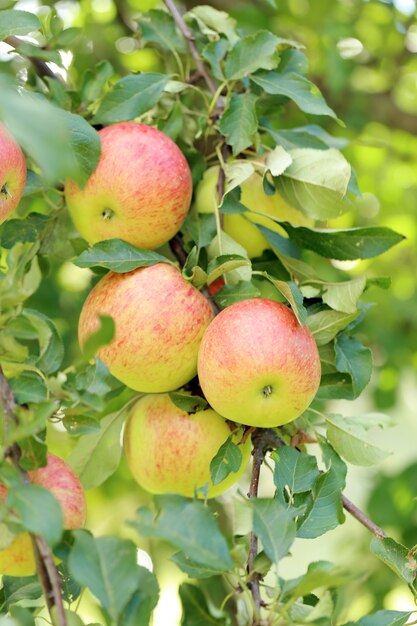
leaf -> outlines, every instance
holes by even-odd
[[[218,570],[205,567],[200,565],[196,563],[190,558],[186,556],[183,552],[177,552],[169,559],[172,561],[184,572],[188,574],[189,577],[194,578],[209,578],[218,574]]]
[[[352,399],[358,397],[369,382],[371,377],[373,363],[371,350],[363,346],[356,338],[341,333],[335,340],[336,367],[339,372],[347,373],[351,376],[352,382]]]
[[[101,421],[101,428],[100,432],[83,436],[79,440],[68,458],[68,462],[79,478],[84,488],[89,489],[96,487],[103,483],[106,479],[114,473],[118,466],[120,461],[121,455],[120,435],[125,415],[123,410],[115,414],[110,414]]]
[[[83,186],[97,166],[101,153],[101,141],[98,133],[83,117],[65,111],[65,122],[66,128],[69,134],[70,143],[74,160],[74,169],[77,171],[76,180],[79,185]]]
[[[277,66],[278,60],[276,52],[280,39],[268,31],[259,31],[252,35],[249,35],[238,40],[229,53],[227,59],[225,66],[225,77],[230,80],[235,80],[243,78],[259,69],[271,69]]]
[[[251,80],[261,87],[268,94],[284,96],[294,101],[303,112],[310,114],[328,116],[337,119],[335,112],[328,106],[318,87],[311,82],[305,77],[300,74],[293,72],[280,73],[276,71],[272,72],[261,71],[251,76]]]
[[[326,472],[321,474],[314,483],[312,491],[306,503],[306,511],[299,520],[297,537],[308,538],[315,538],[336,527],[341,523],[342,512],[341,495],[341,491],[345,484],[341,485],[340,478],[336,470],[332,467]]]
[[[228,254],[215,257],[210,261],[207,267],[207,277],[206,281],[208,285],[224,274],[230,271],[235,270],[241,267],[250,267],[251,263],[249,259],[237,254]]]
[[[144,73],[136,75],[129,75],[116,82],[111,91],[105,94],[102,100],[98,110],[93,120],[94,124],[109,124],[117,122],[131,120],[142,115],[156,105],[169,79],[167,75],[156,73]]]
[[[248,92],[240,94],[233,93],[228,106],[222,115],[219,121],[219,130],[226,138],[228,145],[232,146],[233,155],[236,156],[246,148],[252,145],[258,124],[255,106],[257,96]]]
[[[24,309],[22,313],[31,323],[37,333],[37,337],[40,348],[40,353],[35,365],[47,374],[55,372],[61,366],[64,356],[64,348],[62,340],[53,321],[38,311],[31,309]]]
[[[205,399],[199,396],[192,395],[188,393],[182,392],[170,392],[169,396],[172,402],[179,408],[184,411],[188,413],[194,413],[207,407],[208,403]]]
[[[226,179],[226,193],[230,193],[233,189],[241,185],[252,176],[255,171],[253,164],[247,161],[237,160],[230,163],[225,163],[224,168],[225,175]]]
[[[315,230],[302,227],[295,227],[287,222],[282,222],[281,226],[285,229],[291,239],[302,248],[309,249],[326,258],[341,260],[351,260],[372,258],[381,254],[403,240],[404,236],[386,227],[376,227],[341,229]]]
[[[266,272],[256,272],[257,275],[261,275],[267,278],[286,299],[290,304],[293,312],[301,326],[303,326],[307,319],[307,311],[303,304],[303,296],[299,288],[295,282],[291,281],[284,281],[276,279]]]
[[[194,585],[184,583],[179,586],[179,593],[183,609],[183,615],[181,623],[181,626],[226,626],[226,621],[214,617],[210,614],[207,602],[201,589]]]
[[[220,11],[209,5],[204,5],[200,6],[196,6],[190,11],[186,12],[186,18],[195,18],[201,31],[209,37],[218,34],[224,34],[232,45],[233,44],[240,39],[239,38],[236,32],[236,20],[227,13],[223,11]]]
[[[405,612],[389,610],[381,610],[362,618],[357,622],[350,622],[343,626],[405,626],[414,612]]]
[[[220,234],[221,238],[221,247],[219,244],[219,235],[216,235],[208,247],[208,253],[209,257],[213,258],[224,255],[235,255],[248,260],[248,264],[228,272],[226,276],[226,282],[230,284],[235,284],[242,280],[249,281],[252,275],[252,267],[246,249],[238,243],[230,236],[222,230]]]
[[[260,291],[251,281],[240,281],[232,285],[226,285],[216,294],[215,299],[216,302],[222,309],[236,302],[252,298],[260,297]]]
[[[105,315],[98,315],[99,324],[99,328],[91,335],[87,339],[83,347],[83,356],[86,362],[87,361],[94,357],[100,348],[108,344],[113,340],[115,333],[115,324],[112,317]]]
[[[30,12],[13,9],[1,10],[0,40],[3,40],[7,37],[13,35],[25,35],[29,33],[40,29],[41,27],[40,21],[36,15]]]
[[[227,438],[227,439],[220,447],[210,464],[210,474],[213,485],[216,485],[220,483],[233,472],[236,472],[240,469],[242,461],[242,454],[240,449],[233,441],[232,435]]]
[[[294,447],[286,446],[275,451],[273,458],[275,462],[274,475],[274,483],[277,489],[278,496],[282,501],[282,493],[296,494],[310,491],[319,475],[316,457],[297,451]]]
[[[351,174],[351,167],[343,155],[335,149],[317,150],[307,148],[291,150],[290,154],[293,160],[291,164],[280,177],[276,178],[276,185],[279,192],[289,204],[302,211],[306,215],[315,219],[325,220],[340,215],[351,206],[343,199],[346,193]]]
[[[368,437],[364,427],[360,424],[356,423],[355,418],[349,418],[333,414],[326,415],[327,429],[327,438],[335,450],[347,461],[355,465],[364,466],[370,466],[378,463],[387,457],[390,453],[380,449],[372,443],[372,438]]]
[[[381,538],[374,537],[371,542],[370,547],[371,552],[379,558],[395,572],[395,574],[408,584],[413,583],[416,577],[417,564],[413,553],[409,551],[406,547],[398,543],[393,539],[388,537],[379,539]]]
[[[352,580],[352,576],[350,576],[332,563],[327,561],[317,561],[309,565],[306,574],[295,579],[285,582],[283,592],[286,597],[296,599],[303,596],[307,596],[317,589],[324,587],[332,589],[336,587],[343,586]]]
[[[59,503],[50,491],[38,485],[37,484],[15,484],[9,491],[7,497],[6,502],[8,506],[16,511],[20,518],[25,529],[32,533],[41,535],[50,545],[55,545],[59,540],[62,534],[63,528],[63,514]]]
[[[281,503],[278,499],[270,498],[257,498],[250,501],[253,507],[253,529],[255,534],[261,541],[265,552],[270,559],[277,564],[288,552],[296,536],[296,525],[293,519],[293,513]]]
[[[200,502],[192,501],[180,496],[163,495],[154,497],[159,511],[158,515],[153,514],[148,508],[139,509],[137,519],[129,523],[144,537],[156,537],[166,540],[178,549],[182,551],[196,563],[220,572],[227,571],[233,566],[225,537],[221,533],[215,520],[210,510]]]
[[[290,166],[292,162],[292,157],[281,145],[277,145],[272,151],[268,153],[265,162],[267,171],[269,170],[273,176],[279,176]]]
[[[355,279],[338,283],[330,283],[323,285],[324,291],[322,298],[323,302],[333,309],[339,311],[346,313],[355,313],[357,309],[357,303],[366,286],[366,276],[362,276]]]
[[[11,249],[17,242],[29,242],[34,243],[43,233],[49,221],[49,217],[36,213],[31,213],[24,219],[9,219],[2,225],[0,239],[1,246],[7,249]]]
[[[139,588],[141,568],[136,564],[136,546],[132,541],[115,537],[104,537],[94,538],[88,532],[81,530],[74,531],[75,541],[69,557],[69,568],[72,576],[83,586],[88,587],[115,621],[126,606],[133,594]]]
[[[142,14],[138,23],[141,31],[143,43],[154,43],[166,50],[182,52],[186,52],[186,44],[184,38],[178,30],[170,15],[163,11],[155,9]]]
[[[291,257],[297,259],[298,263],[302,264],[304,262],[298,260],[301,255],[301,249],[290,239],[270,229],[260,225],[256,225],[274,250],[287,257]],[[283,264],[288,263],[289,259],[284,260],[279,257]],[[307,266],[309,275],[311,272],[311,268]]]
[[[306,323],[313,335],[318,346],[322,346],[330,342],[339,332],[345,328],[360,315],[360,310],[353,313],[345,313],[329,309],[325,309],[316,313],[309,315],[306,321]]]
[[[74,262],[78,267],[86,268],[97,267],[102,267],[118,273],[122,273],[129,272],[140,267],[147,267],[161,262],[172,263],[167,258],[155,252],[147,250],[141,250],[130,244],[120,239],[111,239],[99,242],[81,254]]]
[[[16,400],[20,404],[25,404],[33,402],[41,402],[47,400],[48,392],[44,380],[39,374],[32,371],[23,371],[22,373],[10,380],[10,385]]]
[[[134,594],[120,617],[118,624],[120,626],[148,626],[151,620],[152,613],[157,604],[159,596],[159,590],[158,583],[155,576],[149,571],[143,567],[138,567],[139,580],[138,589]],[[101,626],[92,624],[90,626]]]
[[[276,143],[283,146],[287,151],[297,147],[306,148],[324,149],[331,148],[342,149],[349,145],[349,141],[342,137],[334,137],[319,126],[312,124],[286,130],[282,129],[278,130],[271,128],[269,122],[263,122],[263,129],[273,138]]]

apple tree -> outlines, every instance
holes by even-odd
[[[160,69],[122,75],[104,58],[86,68],[78,59],[89,43],[75,26],[66,27],[54,9],[38,15],[1,4],[0,35],[13,53],[0,71],[0,419],[0,576],[0,626],[32,626],[46,621],[58,626],[89,626],[78,604],[85,589],[93,595],[104,625],[149,625],[159,596],[158,573],[137,564],[137,543],[121,534],[102,537],[83,524],[84,491],[96,489],[117,472],[124,447],[131,474],[131,490],[153,492],[126,524],[139,540],[169,543],[174,564],[189,578],[179,587],[183,626],[217,624],[221,626],[350,625],[341,596],[354,575],[326,561],[312,562],[303,576],[285,580],[279,566],[299,537],[313,540],[342,524],[347,513],[370,530],[370,551],[397,575],[417,598],[415,552],[387,535],[344,495],[348,464],[370,466],[386,455],[372,442],[372,428],[386,426],[390,419],[381,414],[341,415],[329,411],[328,400],[356,400],[368,385],[374,364],[360,325],[370,305],[362,298],[369,291],[389,287],[389,278],[349,273],[346,262],[375,258],[403,240],[402,235],[380,225],[343,229],[337,220],[356,207],[361,195],[355,172],[341,151],[346,142],[337,134],[343,123],[308,76],[307,53],[299,43],[265,30],[244,32],[229,14],[201,4],[184,13],[172,0],[126,23],[143,48],[157,51]],[[72,335],[63,338],[46,305],[55,274],[63,268],[82,268],[89,281],[87,302],[61,302]],[[187,203],[179,224],[165,237],[158,229],[161,217],[145,227],[141,213],[161,207],[164,219],[174,213],[169,202],[179,191]],[[402,626],[412,613],[381,610],[354,623],[360,626]],[[53,431],[64,431],[69,452],[63,462],[54,460]],[[138,121],[149,142],[132,152],[125,140]],[[257,380],[259,370],[272,360],[277,383]],[[250,401],[252,384],[262,385],[262,411]],[[82,350],[72,348],[81,310],[80,335]],[[241,337],[241,353],[229,356]],[[106,191],[95,183],[101,170]],[[153,156],[141,161],[150,144]],[[197,378],[197,352],[201,344],[199,374]],[[221,388],[227,367],[231,378]],[[25,184],[22,157],[28,168]]]

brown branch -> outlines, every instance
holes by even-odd
[[[215,83],[208,73],[195,44],[193,35],[184,20],[173,0],[164,0],[165,4],[182,34],[186,40],[191,53],[193,57],[198,71],[205,81],[210,91],[213,95],[217,92],[217,88]]]
[[[174,237],[170,239],[169,244],[171,250],[174,255],[178,261],[181,268],[183,268],[185,264],[187,258],[187,254],[184,249],[182,237],[178,232]]]
[[[46,62],[38,58],[31,56],[27,56],[27,58],[33,66],[37,74],[42,78],[48,77],[56,80],[65,86],[65,84],[62,78],[52,70]],[[9,36],[3,41],[15,49],[17,49],[17,53],[19,53],[18,47],[26,42],[25,41],[15,36]]]
[[[382,539],[387,537],[386,533],[363,513],[360,509],[345,496],[342,493],[342,503],[345,510],[347,511],[364,526],[378,538]]]
[[[35,560],[37,573],[41,583],[50,615],[53,623],[56,623],[52,613],[56,609],[57,626],[67,626],[63,602],[61,581],[49,547],[45,540],[40,536],[29,533],[31,538]],[[16,413],[17,405],[11,388],[0,364],[0,407],[4,416],[4,429],[6,434],[9,424],[19,425],[19,419]],[[28,474],[24,471],[20,465],[21,450],[17,443],[13,443],[7,449],[7,453],[13,464],[19,472],[24,482],[29,482]]]

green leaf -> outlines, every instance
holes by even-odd
[[[194,413],[198,411],[206,408],[208,404],[206,400],[199,396],[192,395],[188,393],[182,392],[170,392],[169,396],[172,402],[179,408],[184,411],[188,413]]]
[[[220,446],[220,447],[217,453],[210,463],[210,473],[212,482],[215,486],[220,483],[233,472],[236,472],[240,469],[242,461],[242,454],[240,449],[233,441],[232,435]]]
[[[285,229],[291,239],[302,248],[309,249],[326,258],[341,260],[351,260],[372,258],[381,254],[403,240],[404,236],[386,227],[376,227],[324,230],[315,230],[302,227],[295,227],[287,222],[282,222],[281,226]]]
[[[342,137],[334,137],[319,126],[312,124],[287,130],[283,129],[278,130],[271,128],[269,122],[263,122],[263,128],[274,140],[277,144],[281,145],[287,150],[300,147],[305,148],[325,149],[330,148],[342,149],[348,145],[349,141]]]
[[[361,424],[356,422],[355,418],[344,417],[340,415],[326,414],[327,430],[327,438],[335,450],[347,461],[355,465],[366,466],[370,466],[378,463],[387,457],[390,453],[379,448],[372,443],[372,437],[368,436],[366,430]]]
[[[405,612],[389,610],[381,610],[362,618],[357,622],[350,622],[343,626],[404,626],[409,620],[413,612]]]
[[[257,131],[258,124],[255,106],[257,96],[248,92],[240,94],[233,93],[228,106],[219,120],[219,130],[226,138],[228,145],[232,146],[233,154],[235,157],[246,148],[252,145],[254,141],[254,136]]]
[[[17,242],[35,242],[43,233],[49,221],[47,216],[36,213],[31,213],[24,219],[11,219],[6,221],[2,226],[0,232],[0,246],[10,250]]]
[[[303,305],[303,296],[297,284],[292,281],[284,281],[276,279],[266,272],[256,272],[257,275],[261,275],[267,278],[286,299],[290,304],[293,312],[302,327],[307,322],[307,311]]]
[[[41,585],[38,580],[37,576],[25,577],[3,576],[2,582],[5,595],[5,605],[7,609],[23,600],[27,600],[34,603],[42,596],[43,591]]]
[[[214,258],[223,255],[237,255],[249,260],[249,264],[240,266],[239,268],[229,271],[226,275],[226,282],[229,284],[234,284],[242,281],[250,281],[252,274],[252,269],[246,249],[229,235],[222,230],[220,234],[221,246],[219,244],[219,235],[215,236],[208,248],[208,252],[209,258]]]
[[[34,618],[32,614],[29,609],[19,606],[15,605],[10,608],[10,615],[18,621],[14,622],[20,626],[36,626],[35,623]],[[69,623],[68,626],[72,626]]]
[[[62,67],[62,60],[61,56],[57,50],[44,49],[36,45],[32,44],[28,42],[23,42],[18,45],[16,49],[18,53],[24,56],[41,59],[48,62],[52,62],[57,65]]]
[[[417,565],[414,554],[404,546],[398,543],[392,538],[381,538],[374,537],[371,542],[370,546],[371,552],[379,558],[395,572],[395,574],[408,584],[413,583],[416,577]]]
[[[167,541],[183,552],[196,563],[220,572],[227,571],[233,566],[225,537],[221,533],[215,520],[210,510],[200,502],[192,501],[180,496],[163,495],[155,497],[155,501],[160,513],[156,515],[146,508],[139,509],[138,518],[131,523],[142,536],[149,537],[157,537]]]
[[[139,576],[141,568],[136,564],[136,546],[132,541],[115,537],[104,537],[94,538],[86,531],[78,530],[74,532],[75,541],[69,557],[69,568],[72,576],[83,586],[88,587],[93,594],[97,597],[101,604],[109,613],[115,621],[119,616],[139,586],[140,581]]]
[[[10,380],[10,385],[16,400],[20,404],[26,404],[32,402],[41,402],[47,399],[48,393],[44,380],[37,373],[30,371],[23,371],[22,373]]]
[[[83,186],[97,166],[101,153],[101,143],[99,134],[82,116],[73,114],[69,112],[65,112],[65,123],[69,136],[72,153],[75,161],[74,168],[77,170],[76,181],[79,185]]]
[[[214,617],[210,614],[206,599],[201,589],[194,585],[184,583],[179,586],[179,593],[183,609],[183,615],[181,623],[181,626],[226,626],[225,620]]]
[[[272,456],[275,462],[274,475],[274,483],[277,489],[278,496],[282,501],[283,493],[297,494],[310,491],[319,475],[316,457],[297,451],[294,447],[287,446],[277,449]]]
[[[119,464],[122,450],[120,444],[120,435],[125,415],[123,410],[115,414],[110,414],[101,421],[101,430],[97,433],[85,435],[78,442],[68,458],[68,462],[79,478],[85,489],[93,488],[98,486],[114,473]]]
[[[344,199],[351,175],[351,167],[343,155],[335,149],[317,150],[306,148],[292,150],[290,154],[293,160],[291,164],[280,177],[276,178],[276,185],[279,192],[290,205],[300,210],[306,215],[315,219],[325,220],[339,216],[351,207]]]
[[[304,262],[298,260],[301,255],[301,249],[290,239],[270,229],[260,225],[257,225],[258,228],[275,251],[287,257],[295,258],[300,265]],[[282,263],[285,264],[283,259],[279,257]],[[311,269],[307,265],[310,274]],[[286,264],[289,259],[285,259]]]
[[[210,284],[227,272],[243,267],[250,267],[251,263],[249,259],[236,254],[229,254],[216,257],[211,261],[209,263],[207,267],[207,284]]]
[[[40,29],[41,27],[40,21],[36,15],[30,12],[13,9],[1,11],[0,40],[4,40],[7,37],[13,35],[25,35],[29,33]]]
[[[371,377],[373,363],[371,350],[363,346],[356,338],[341,333],[335,340],[336,367],[339,372],[347,373],[351,376],[352,382],[352,399],[358,397],[369,382]]]
[[[94,357],[100,348],[108,344],[113,340],[115,333],[115,324],[112,317],[105,315],[99,315],[99,328],[91,335],[87,339],[83,347],[83,356],[86,362],[87,361]]]
[[[353,313],[345,313],[329,309],[325,309],[316,313],[309,315],[306,321],[306,323],[313,335],[318,346],[322,346],[330,342],[339,332],[345,328],[360,315],[360,310]]]
[[[306,511],[299,520],[297,536],[304,538],[315,538],[336,527],[341,523],[342,515],[341,491],[344,486],[341,483],[337,470],[332,467],[326,472],[321,474],[316,480],[310,493],[306,503]]]
[[[292,157],[281,145],[277,145],[272,151],[268,153],[265,161],[266,167],[266,171],[270,171],[273,176],[280,176],[289,166],[292,162]]]
[[[170,558],[182,571],[186,573],[192,578],[209,578],[218,574],[218,570],[205,567],[198,564],[194,562],[191,558],[187,556],[182,552],[177,552]]]
[[[166,50],[182,52],[186,52],[186,43],[183,36],[178,30],[171,16],[165,11],[154,9],[142,14],[138,23],[141,31],[143,43],[154,43]]]
[[[55,325],[49,318],[38,311],[30,309],[24,309],[22,313],[25,318],[29,320],[36,332],[38,343],[39,341],[40,353],[35,365],[47,374],[55,372],[61,366],[64,356],[64,347]]]
[[[294,599],[305,596],[322,587],[333,588],[345,585],[352,580],[352,576],[350,576],[331,562],[323,561],[317,561],[309,565],[306,574],[295,579],[285,582],[283,592],[284,595]]]
[[[257,498],[250,501],[253,508],[253,528],[254,532],[261,541],[266,555],[276,564],[287,554],[296,536],[296,524],[293,518],[293,513],[281,503],[278,499],[270,498]]]
[[[324,291],[322,298],[324,303],[333,309],[339,311],[346,313],[355,313],[357,309],[357,303],[366,286],[366,276],[362,276],[352,280],[336,283],[328,283],[323,285]]]
[[[148,626],[150,622],[153,609],[156,607],[159,595],[159,589],[157,581],[153,574],[143,567],[138,567],[139,585],[139,590],[135,592],[119,619],[118,626]]]
[[[238,283],[231,285],[226,285],[216,294],[215,299],[216,302],[222,309],[236,302],[252,298],[260,297],[260,291],[251,281],[239,281]]]
[[[86,268],[97,267],[103,267],[109,270],[119,273],[129,272],[140,267],[147,267],[161,262],[172,263],[167,258],[155,252],[147,250],[141,250],[126,242],[120,239],[111,239],[99,242],[81,254],[74,262],[78,267]]]
[[[280,39],[268,31],[259,31],[254,34],[241,38],[233,47],[228,56],[225,66],[225,75],[227,79],[234,80],[244,78],[259,69],[271,69],[277,66],[278,60],[276,52]]]
[[[8,506],[16,511],[20,518],[25,529],[32,533],[41,535],[50,545],[55,545],[59,540],[62,534],[63,528],[63,514],[60,505],[51,492],[44,488],[33,484],[22,484],[15,485],[9,490],[6,501]]]
[[[337,119],[336,114],[327,104],[319,89],[315,85],[302,75],[294,72],[283,73],[262,71],[251,76],[251,80],[261,87],[266,93],[276,95],[284,96],[294,101],[303,112],[314,115],[318,115],[329,116]]]
[[[223,11],[220,11],[209,5],[204,5],[200,6],[196,6],[190,11],[186,12],[186,19],[193,18],[195,19],[202,33],[206,35],[210,39],[221,34],[225,35],[231,44],[233,44],[240,39],[239,38],[236,32],[236,20],[227,13]]]
[[[95,124],[108,124],[130,120],[140,116],[155,106],[169,80],[169,76],[158,73],[144,73],[142,74],[126,76],[114,84],[112,90],[104,95],[98,110],[93,120]]]

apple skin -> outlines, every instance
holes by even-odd
[[[20,147],[9,134],[6,130],[4,126],[0,124],[0,224],[4,222],[17,206],[22,196],[26,180],[26,163],[24,155]]]
[[[189,209],[192,193],[191,173],[186,159],[178,147],[167,135],[152,127],[134,122],[125,122],[109,126],[99,131],[102,147],[101,159],[82,191],[74,181],[67,181],[65,187],[66,202],[73,221],[80,234],[90,243],[112,238],[120,238],[142,249],[153,249],[162,245],[177,233]]]
[[[33,471],[28,472],[30,482],[48,489],[55,497],[61,506],[63,514],[63,525],[65,529],[74,529],[84,526],[86,514],[86,503],[84,491],[78,478],[66,462],[49,452],[46,466]],[[9,546],[0,551],[0,574],[11,576],[29,576],[34,574],[36,569],[31,540],[29,533],[25,532],[16,536]],[[8,489],[0,483],[0,500],[5,501]]]
[[[82,308],[79,324],[79,340],[82,348],[87,338],[98,328],[98,314],[110,315],[115,320],[115,336],[112,342],[99,350],[98,356],[109,368],[111,373],[126,385],[138,391],[156,393],[175,390],[196,376],[198,348],[204,332],[214,315],[208,300],[194,287],[184,279],[178,269],[166,263],[159,263],[150,267],[146,267],[124,274],[109,273],[100,280],[90,293]]]
[[[202,410],[190,415],[173,404],[167,393],[142,397],[132,408],[125,426],[124,437],[124,448],[130,471],[137,482],[145,489],[154,494],[175,493],[189,497],[193,497],[197,489],[209,483],[208,498],[217,497],[235,483],[243,473],[249,460],[251,449],[250,438],[239,447],[242,453],[242,463],[238,472],[232,473],[223,481],[217,485],[212,484],[210,478],[210,462],[231,433],[225,419],[211,409]],[[240,441],[243,432],[241,428],[234,437],[236,444]],[[198,497],[204,497],[204,493],[199,492]]]
[[[319,353],[314,339],[307,326],[300,326],[294,314],[285,305],[268,299],[256,298],[235,303],[223,310],[209,326],[201,342],[198,359],[198,374],[201,387],[210,405],[225,418],[244,424],[257,427],[272,427],[282,425],[295,419],[309,406],[319,388],[321,371]]]
[[[309,219],[298,210],[288,205],[279,193],[269,196],[263,191],[262,177],[255,173],[241,185],[241,201],[248,209],[265,213],[282,221],[287,221],[296,226],[314,226],[313,220]],[[261,225],[280,234],[285,235],[285,231],[272,219],[250,212],[243,214],[224,214],[224,231],[247,250],[249,258],[260,256],[264,250],[271,247],[256,225]],[[217,204],[217,185],[219,166],[213,166],[206,170],[202,179],[197,186],[195,196],[195,207],[199,213],[209,213],[214,211]]]

